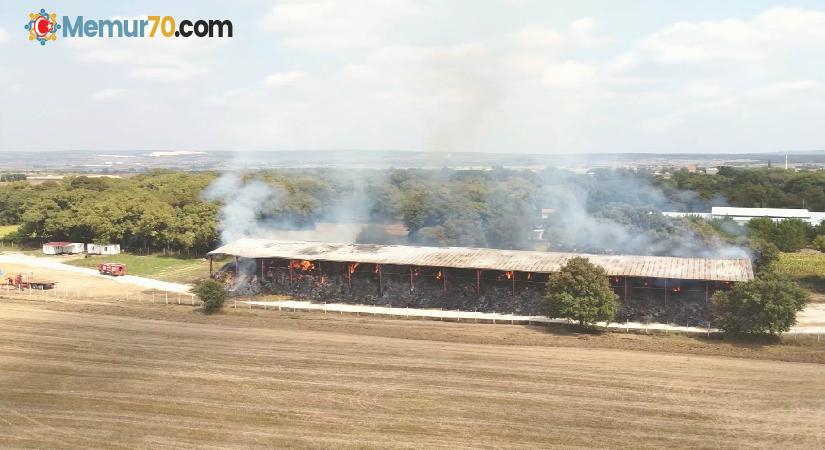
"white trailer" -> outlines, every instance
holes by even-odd
[[[120,244],[87,244],[86,249],[86,254],[105,255],[115,255],[121,253]]]

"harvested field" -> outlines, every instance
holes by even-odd
[[[11,447],[87,448],[102,447],[202,448],[209,446],[238,448],[309,447],[359,448],[388,446],[418,448],[559,446],[644,447],[821,447],[825,438],[825,397],[825,365],[753,359],[766,356],[757,345],[732,358],[713,355],[714,350],[736,352],[737,346],[682,337],[554,334],[539,328],[354,318],[238,310],[207,318],[181,306],[119,304],[67,301],[3,299],[0,308],[0,380],[4,387],[0,402],[0,441]],[[685,350],[676,354],[603,348],[626,339],[629,346]],[[813,361],[824,352],[821,346],[811,344],[798,347]],[[698,355],[690,349],[702,349],[712,355]],[[792,345],[770,346],[792,351]]]

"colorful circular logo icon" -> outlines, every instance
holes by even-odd
[[[42,8],[39,13],[29,13],[29,21],[24,28],[29,31],[29,40],[35,40],[39,41],[41,45],[45,45],[47,41],[52,41],[56,40],[56,31],[60,29],[60,25],[56,23],[57,15],[54,13],[49,14]]]

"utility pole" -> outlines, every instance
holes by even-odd
[[[788,156],[786,153],[785,158],[785,170],[788,170]]]

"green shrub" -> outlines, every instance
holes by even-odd
[[[774,268],[780,256],[780,251],[777,246],[772,243],[759,238],[752,238],[749,242],[749,246],[753,254],[753,259],[754,269],[756,272],[769,271]]]
[[[577,321],[580,326],[592,325],[599,321],[612,321],[618,308],[618,296],[613,292],[605,272],[602,268],[594,265],[585,257],[576,257],[569,260],[565,266],[558,272],[551,274],[547,284],[547,291],[546,296],[548,315],[554,318],[560,317]]]
[[[226,290],[225,290],[223,285],[215,280],[208,279],[198,283],[194,290],[195,293],[203,303],[202,309],[207,314],[211,314],[220,310],[223,306],[227,296]]]
[[[728,334],[776,334],[787,331],[796,323],[796,314],[804,308],[809,299],[809,293],[787,277],[770,272],[764,272],[752,281],[737,284],[729,291],[719,291],[713,295],[713,314],[719,329]]]
[[[813,244],[812,244],[815,249],[821,252],[825,252],[825,235],[819,235],[813,240]]]

